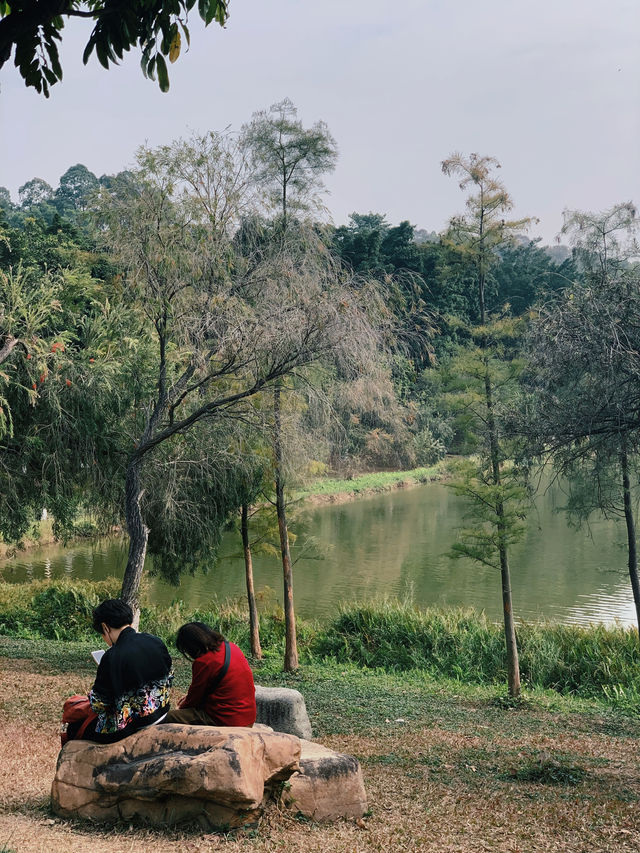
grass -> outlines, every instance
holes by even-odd
[[[419,669],[467,682],[500,683],[506,681],[506,664],[503,627],[486,619],[485,615],[469,609],[436,609],[418,610],[407,604],[392,600],[347,605],[330,624],[322,626],[313,645],[314,654],[373,668],[382,668],[392,671]],[[587,695],[605,695],[613,704],[626,705],[629,710],[640,705],[640,648],[636,629],[598,625],[586,627],[548,623],[518,624],[517,633],[522,681],[529,687],[551,688],[560,692]]]
[[[445,463],[441,462],[433,466],[414,469],[406,471],[376,472],[365,474],[349,479],[320,478],[306,488],[299,491],[295,496],[303,499],[316,496],[354,496],[390,490],[396,488],[400,485],[411,485],[429,482],[442,476],[445,469]]]
[[[530,690],[517,708],[501,706],[502,686],[464,684],[415,670],[399,673],[367,669],[334,661],[309,663],[296,674],[284,675],[276,658],[254,664],[257,683],[296,687],[304,694],[316,737],[330,747],[357,756],[362,765],[371,809],[361,824],[345,821],[323,826],[271,811],[256,832],[226,837],[187,830],[150,831],[124,825],[108,828],[58,819],[49,812],[48,799],[58,748],[56,732],[64,696],[89,688],[95,669],[88,656],[94,643],[0,637],[0,712],[4,721],[0,731],[0,837],[8,850],[58,853],[88,850],[109,853],[155,849],[166,851],[284,851],[302,848],[307,853],[368,853],[372,851],[536,851],[635,851],[640,849],[640,780],[637,772],[638,720],[600,700],[564,696],[552,691]],[[178,694],[184,691],[189,679],[189,665],[175,656]]]
[[[322,661],[389,673],[418,671],[435,680],[445,677],[461,684],[497,685],[507,681],[503,627],[471,609],[417,609],[406,603],[389,600],[347,605],[333,618],[317,624],[298,621],[298,644],[302,662],[306,664]],[[632,714],[640,710],[640,646],[635,628],[533,624],[518,624],[517,631],[522,681],[526,687],[552,689],[560,693],[605,698],[611,705]],[[118,594],[119,584],[116,580],[99,582],[41,581],[24,584],[0,584],[0,633],[18,638],[66,640],[70,649],[76,641],[95,643],[90,627],[90,612],[100,599]],[[190,610],[183,602],[177,602],[167,608],[144,607],[141,618],[142,629],[157,634],[171,644],[180,625],[194,619],[214,625],[246,651],[249,644],[247,609],[243,602],[224,602],[209,610]],[[284,621],[282,612],[276,608],[261,614],[261,640],[266,659],[280,663],[283,654]]]

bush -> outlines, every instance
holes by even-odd
[[[39,636],[49,639],[70,640],[86,638],[94,634],[91,625],[91,611],[102,599],[118,596],[120,584],[114,579],[99,582],[39,581],[26,584],[0,584],[0,633],[16,636]]]

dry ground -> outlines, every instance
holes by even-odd
[[[598,713],[559,714],[534,706],[522,711],[503,711],[508,721],[503,727],[495,710],[460,698],[467,706],[454,724],[389,723],[365,736],[358,734],[327,735],[322,741],[334,749],[356,755],[362,761],[371,812],[363,821],[318,826],[272,811],[255,833],[230,837],[186,831],[147,832],[123,825],[106,831],[86,823],[61,822],[49,812],[49,793],[58,751],[57,727],[63,698],[90,685],[72,674],[47,671],[35,661],[2,658],[0,681],[0,852],[57,853],[76,851],[119,853],[126,851],[278,851],[363,851],[509,851],[576,851],[599,853],[640,850],[640,779],[637,732],[632,718],[622,722]]]

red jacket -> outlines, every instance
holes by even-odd
[[[192,666],[192,681],[186,696],[179,704],[180,708],[201,708],[211,717],[215,724],[226,726],[252,726],[256,719],[255,690],[252,671],[241,649],[235,643],[230,643],[230,661],[228,670],[213,692],[209,692],[208,685],[224,665],[225,648],[223,642],[216,652],[209,651],[194,660]]]

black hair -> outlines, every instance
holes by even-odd
[[[132,623],[133,619],[133,612],[131,608],[127,603],[120,599],[107,599],[95,608],[92,613],[93,625],[93,629],[98,633],[102,634],[102,623],[106,624],[108,627],[116,629]]]
[[[224,641],[224,637],[216,630],[211,628],[202,622],[190,622],[180,627],[176,637],[176,646],[179,652],[189,659],[194,660],[209,651],[217,651],[220,646]]]

